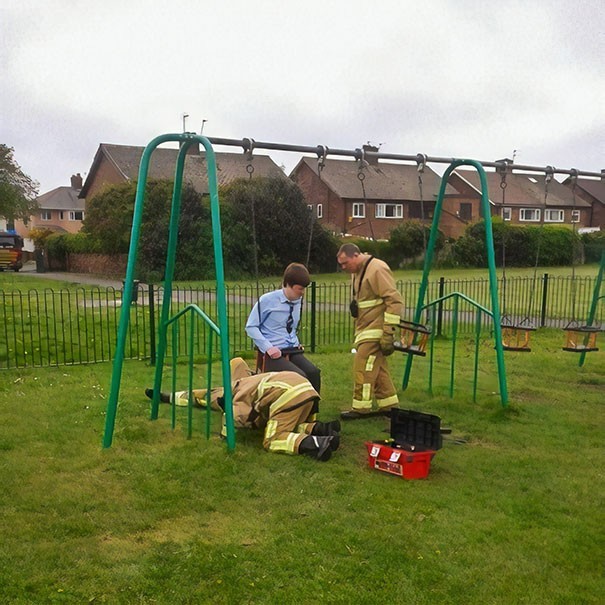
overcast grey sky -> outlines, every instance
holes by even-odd
[[[107,0],[96,2],[77,0],[5,0],[0,9],[0,142],[15,148],[15,157],[26,173],[40,182],[40,193],[68,183],[71,173],[87,173],[100,142],[145,146],[155,135],[182,131],[182,113],[188,112],[187,129],[199,132],[205,118],[204,135],[355,149],[370,140],[386,152],[494,160],[516,154],[519,163],[598,171],[605,167],[605,21],[602,0],[552,1],[429,0],[425,2],[402,0],[307,0],[299,3],[282,0]],[[275,154],[274,158],[291,170],[300,156]]]

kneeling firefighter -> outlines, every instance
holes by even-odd
[[[234,424],[238,428],[264,429],[263,447],[270,452],[307,455],[321,461],[327,461],[340,445],[340,424],[338,420],[326,423],[314,421],[320,397],[307,379],[296,372],[286,371],[254,374],[242,358],[233,358],[230,363],[231,368]],[[224,388],[211,388],[210,401],[212,409],[224,410]],[[193,394],[195,406],[206,407],[206,389],[194,389]],[[174,393],[174,404],[187,406],[189,394],[188,390]],[[160,400],[165,403],[171,403],[170,394],[160,393]],[[146,396],[153,398],[153,389],[146,389]],[[223,413],[223,435],[225,435],[225,418]]]

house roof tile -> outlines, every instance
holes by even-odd
[[[84,210],[85,203],[83,199],[78,198],[79,190],[66,186],[61,186],[50,191],[42,195],[37,198],[38,205],[40,209],[53,210]]]
[[[508,172],[506,176],[505,205],[510,206],[543,206],[545,202],[545,175],[516,173]],[[545,206],[561,208],[571,207],[584,208],[590,207],[589,203],[576,196],[575,202],[571,189],[553,179],[549,183]],[[501,174],[494,172],[486,172],[489,199],[492,204],[502,204]],[[471,170],[458,169],[453,172],[468,183],[479,193],[480,189],[480,178],[478,172]]]
[[[113,164],[126,180],[137,180],[141,158],[145,147],[107,144],[101,144],[95,156],[93,164],[84,184],[80,196],[85,198],[99,163],[103,157]],[[242,154],[222,153],[215,153],[217,169],[217,178],[220,186],[236,179],[250,176],[246,168],[249,163],[247,157]],[[158,147],[151,155],[148,174],[150,178],[159,179],[173,179],[175,171],[178,149]],[[205,151],[198,154],[188,154],[185,161],[184,174],[184,181],[191,183],[198,192],[208,193],[207,167]],[[281,176],[285,178],[283,171],[268,155],[255,155],[252,161],[255,175],[275,177]]]
[[[382,162],[375,164],[370,164],[363,168],[363,189],[359,177],[359,165],[358,161],[326,159],[321,175],[322,179],[330,189],[343,199],[360,199],[364,197],[364,188],[366,199],[371,201],[386,200],[401,200],[420,201],[420,194],[418,182],[417,166]],[[435,200],[438,193],[441,179],[430,167],[426,167],[423,176],[423,197],[424,201]],[[316,175],[319,171],[317,159],[308,157],[303,157],[293,172],[304,162]],[[452,194],[457,192],[448,184],[445,194]]]

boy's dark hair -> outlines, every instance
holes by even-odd
[[[311,280],[309,272],[303,264],[297,263],[291,263],[286,268],[283,277],[283,286],[290,286],[299,285],[305,288],[308,286]]]

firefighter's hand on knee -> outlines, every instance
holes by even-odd
[[[394,335],[391,333],[384,332],[380,340],[380,346],[382,353],[386,356],[391,355],[394,351]]]
[[[277,347],[274,346],[269,348],[266,352],[269,357],[273,359],[277,359],[277,358],[281,357],[281,350]]]

